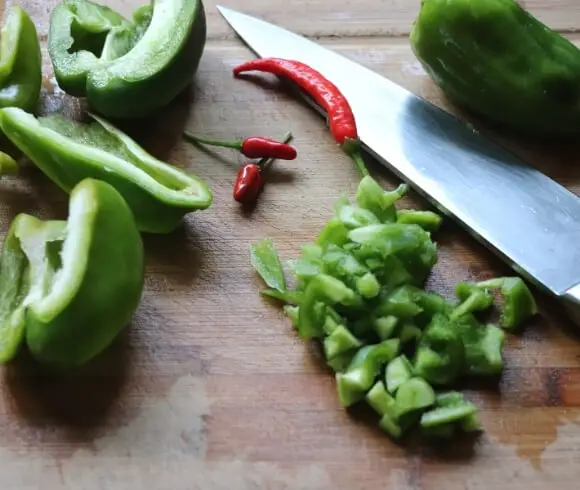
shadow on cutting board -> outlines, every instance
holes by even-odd
[[[129,325],[109,348],[91,362],[69,373],[52,373],[35,361],[26,349],[22,350],[16,359],[3,369],[4,383],[11,397],[9,402],[15,415],[28,427],[34,426],[43,432],[24,432],[38,439],[43,439],[46,430],[59,433],[56,438],[57,442],[89,443],[93,440],[101,428],[107,424],[111,407],[122,392],[127,380],[133,350],[129,348],[131,325]]]

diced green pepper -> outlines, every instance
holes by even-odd
[[[395,289],[384,297],[376,310],[376,315],[383,316],[391,315],[400,318],[411,318],[417,315],[423,311],[421,307],[415,302],[417,298],[414,286],[404,285]]]
[[[429,428],[456,422],[474,414],[477,412],[477,407],[473,404],[469,402],[466,402],[460,405],[455,405],[435,408],[422,414],[420,423],[422,428]]]
[[[374,274],[370,272],[367,272],[356,280],[356,288],[360,295],[367,299],[376,297],[380,292],[381,286]]]
[[[450,317],[451,320],[456,320],[467,314],[488,309],[493,303],[493,297],[484,290],[473,285],[463,282],[459,282],[456,287],[456,295],[462,302],[451,312]]]
[[[411,364],[407,357],[403,354],[388,363],[385,373],[385,378],[387,389],[392,394],[396,392],[400,386],[410,380],[413,376],[413,369]]]
[[[419,377],[412,377],[399,386],[395,397],[396,407],[396,411],[399,417],[409,413],[425,410],[435,404],[436,396],[432,387],[423,379]]]
[[[317,244],[324,248],[331,244],[334,245],[341,246],[348,240],[348,229],[343,222],[337,219],[333,219],[326,224],[319,234],[316,241]]]
[[[520,277],[502,277],[480,282],[476,284],[478,288],[489,289],[499,289],[503,297],[504,302],[500,320],[500,325],[507,330],[515,330],[522,323],[527,320],[538,312],[536,301],[530,290],[525,283]]]
[[[442,221],[442,217],[436,213],[429,211],[407,210],[399,210],[397,213],[397,223],[406,224],[415,224],[427,231],[433,232],[438,230],[440,228]]]
[[[397,188],[392,191],[384,191],[382,187],[372,177],[368,175],[362,178],[357,188],[356,199],[359,206],[370,211],[382,222],[395,222],[397,214],[395,206],[396,201],[403,198],[408,190],[408,184],[400,184]]]
[[[382,381],[377,381],[373,387],[367,392],[365,399],[369,406],[380,415],[388,414],[392,415],[395,414],[395,399],[388,394]]]
[[[356,305],[360,303],[360,298],[353,290],[349,288],[340,280],[325,274],[319,274],[310,281],[304,293],[303,299],[300,307],[298,321],[298,331],[300,336],[304,338],[313,338],[322,336],[324,319],[317,314],[315,307],[317,302],[321,302],[331,304],[341,303],[345,305]]]
[[[505,338],[504,332],[493,324],[481,325],[475,322],[473,323],[458,323],[456,327],[461,337],[464,347],[465,352],[464,369],[465,374],[472,375],[497,375],[503,370],[504,362],[503,364],[502,350]]]
[[[330,360],[350,350],[361,347],[362,343],[343,325],[338,325],[323,341],[323,346],[326,359]]]
[[[378,373],[382,366],[386,364],[398,354],[399,346],[399,341],[396,339],[389,339],[378,344],[370,345],[365,345],[358,350],[345,372],[336,374],[337,389],[340,403],[342,407],[347,407],[362,399],[366,393],[372,386]]]
[[[206,18],[202,0],[156,0],[135,10],[131,22],[110,8],[87,0],[62,0],[51,13],[48,41],[48,50],[58,84],[65,92],[78,97],[86,97],[91,107],[104,116],[114,118],[138,118],[152,114],[169,103],[190,84],[197,70],[206,41]]]
[[[208,208],[213,200],[213,192],[201,178],[158,160],[149,154],[131,138],[104,120],[94,115],[95,122],[89,125],[74,122],[59,115],[37,118],[17,107],[0,109],[0,128],[9,139],[49,178],[64,191],[68,193],[81,181],[87,177],[96,178],[109,183],[120,193],[131,208],[140,231],[155,233],[169,233],[180,226],[186,213]]]
[[[393,315],[376,318],[373,323],[374,330],[381,341],[392,337],[394,334],[399,321],[397,317]]]
[[[451,384],[458,376],[464,364],[464,347],[456,326],[442,314],[436,314],[424,332],[415,355],[414,368],[416,375],[420,376],[432,384],[441,385]]]

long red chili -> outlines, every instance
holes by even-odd
[[[285,160],[294,160],[297,156],[297,152],[295,148],[286,143],[275,140],[271,138],[254,136],[248,137],[241,140],[216,140],[194,135],[190,133],[184,132],[184,137],[193,142],[216,146],[231,148],[239,150],[242,154],[249,158],[273,158]]]
[[[330,130],[335,140],[342,148],[348,154],[352,157],[357,168],[362,175],[369,174],[358,151],[358,135],[356,123],[351,107],[346,98],[336,86],[319,72],[313,68],[299,61],[272,57],[256,59],[243,63],[234,68],[233,72],[236,76],[244,72],[253,71],[261,71],[288,78],[294,82],[310,96],[327,112]]]

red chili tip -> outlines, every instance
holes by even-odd
[[[264,184],[264,183],[259,166],[254,163],[248,163],[241,167],[238,171],[234,185],[233,193],[233,197],[236,201],[244,203],[249,203],[256,200]]]

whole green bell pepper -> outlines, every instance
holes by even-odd
[[[36,108],[39,100],[42,79],[42,67],[41,52],[36,27],[26,12],[19,5],[12,5],[6,10],[0,35],[1,42],[0,53],[0,107],[18,107],[32,113]]]
[[[520,132],[534,135],[564,137],[580,135],[580,50],[572,42],[550,28],[519,5],[516,0],[422,0],[420,10],[410,35],[411,46],[417,58],[433,81],[440,87],[450,101],[491,122]]]
[[[85,97],[94,110],[107,117],[124,118],[133,118],[146,116],[167,105],[189,84],[197,70],[206,41],[206,19],[202,0],[152,0],[151,4],[138,8],[133,14],[133,22],[128,21],[112,9],[87,0],[63,0],[51,13],[48,43],[48,49],[56,79],[61,89],[73,96]]]
[[[77,123],[58,115],[37,118],[17,108],[0,108],[0,129],[35,165],[65,192],[69,192],[82,180],[88,177],[96,178],[110,183],[119,191],[131,208],[140,231],[155,233],[167,233],[179,227],[186,213],[208,208],[213,202],[213,193],[206,183],[198,177],[167,164],[153,157],[127,135],[104,120],[94,115],[95,122],[88,124]]]
[[[131,211],[122,197],[110,184],[94,179],[85,179],[73,189],[70,196],[68,220],[43,221],[26,214],[19,214],[14,220],[5,239],[0,262],[0,362],[7,362],[13,358],[24,338],[33,357],[43,364],[59,369],[72,368],[86,363],[106,348],[127,324],[137,308],[141,298],[144,282],[144,253],[142,240]]]

